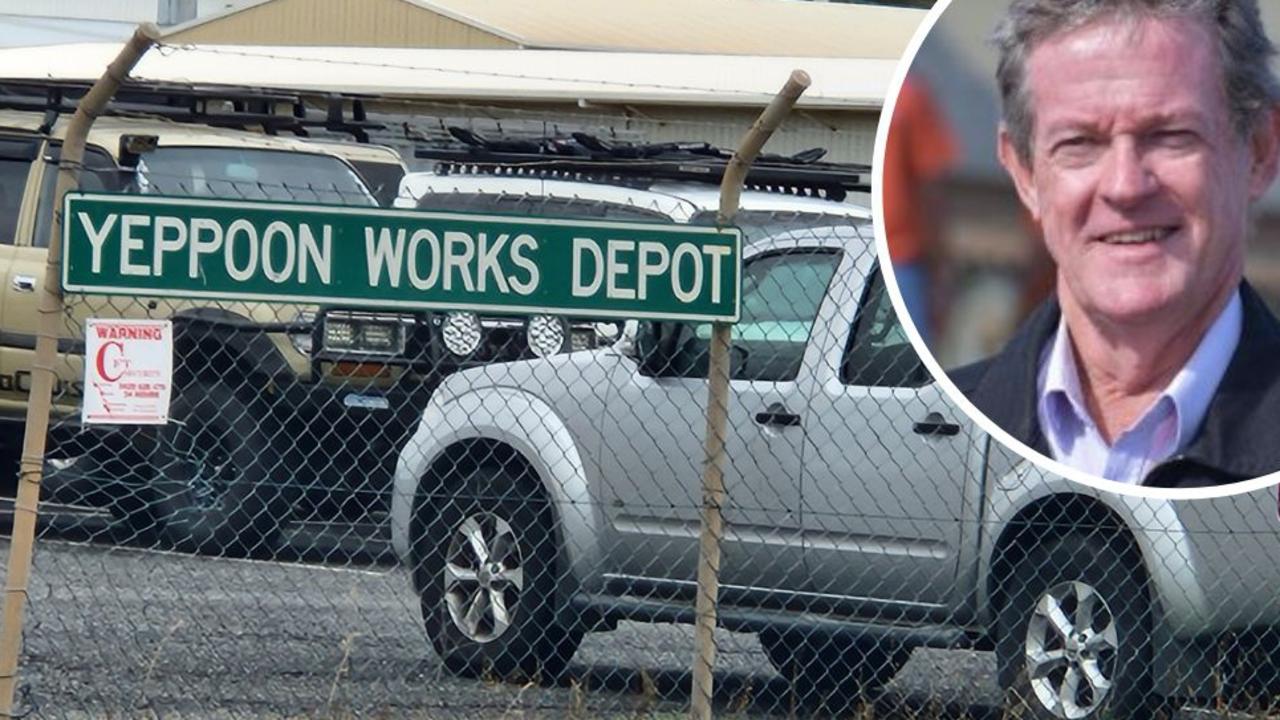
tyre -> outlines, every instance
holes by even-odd
[[[428,638],[447,669],[458,675],[545,681],[558,678],[565,670],[582,637],[581,629],[565,627],[557,621],[557,550],[552,510],[533,479],[513,477],[502,470],[481,467],[427,499],[422,508],[422,532],[414,547],[422,614]]]
[[[1167,707],[1165,700],[1154,693],[1151,671],[1150,606],[1139,559],[1120,539],[1068,534],[1034,547],[1013,569],[1003,594],[1006,599],[997,616],[997,656],[1001,685],[1005,691],[1007,711],[1014,717],[1042,719],[1154,718]]]
[[[770,630],[759,633],[760,643],[773,666],[791,684],[799,702],[812,706],[819,705],[838,715],[849,711],[850,706],[868,693],[878,689],[891,680],[910,658],[911,649],[887,640],[795,629],[783,631]]]
[[[195,380],[181,387],[171,405],[170,422],[158,430],[150,461],[154,478],[148,491],[147,511],[161,540],[177,549],[214,555],[247,555],[271,549],[297,490],[287,476],[294,464],[280,451],[279,426],[269,415],[224,382]]]

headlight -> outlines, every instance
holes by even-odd
[[[313,346],[313,333],[309,329],[306,333],[290,333],[288,337],[291,343],[297,352],[304,355],[308,355],[312,352]],[[301,310],[295,316],[293,322],[298,323],[302,323],[313,324],[315,320],[315,312],[307,310]]]
[[[413,320],[408,316],[392,315],[388,316],[341,312],[332,312],[325,315],[322,334],[322,348],[327,351],[379,355],[402,355],[405,349],[406,325]]]
[[[529,318],[526,328],[526,337],[528,346],[537,357],[546,357],[560,353],[564,350],[569,332],[568,323],[564,318],[547,315],[537,315]]]
[[[465,356],[473,353],[479,348],[482,332],[480,321],[477,315],[471,312],[452,312],[445,315],[441,327],[441,332],[446,349],[454,355]]]

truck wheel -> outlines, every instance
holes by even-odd
[[[148,509],[162,541],[180,550],[219,555],[244,555],[270,548],[279,532],[280,522],[291,506],[296,490],[288,480],[274,482],[272,477],[287,474],[290,465],[279,449],[278,424],[270,420],[270,412],[258,411],[228,384],[221,381],[196,380],[181,387],[171,405],[170,422],[159,429],[150,460],[155,479],[149,488]]]
[[[800,702],[810,705],[824,705],[828,711],[839,715],[849,711],[849,706],[867,693],[877,690],[892,679],[910,658],[911,650],[891,641],[797,629],[785,631],[762,631],[758,636],[763,649],[776,670],[792,684]]]
[[[552,510],[540,491],[522,486],[520,480],[501,470],[479,467],[457,487],[450,485],[428,499],[422,509],[423,528],[414,548],[422,614],[428,638],[450,672],[466,676],[491,675],[502,678],[549,680],[562,675],[582,639],[581,629],[565,627],[557,621],[556,547]]]
[[[1052,539],[1031,549],[1010,574],[997,620],[997,653],[1000,680],[1006,694],[1006,708],[1013,716],[1039,719],[1154,718],[1167,704],[1153,691],[1150,639],[1151,614],[1139,563],[1117,540],[1076,534]]]

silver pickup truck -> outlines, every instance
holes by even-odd
[[[1046,474],[996,445],[964,416],[922,370],[884,292],[867,223],[798,232],[752,244],[744,251],[742,318],[734,332],[720,619],[726,629],[756,632],[771,662],[808,693],[848,698],[890,679],[916,646],[995,650],[1000,684],[1025,718],[1153,717],[1176,700],[1211,697],[1225,688],[1272,681],[1273,626],[1280,624],[1280,525],[1274,491],[1186,503],[1108,494]],[[395,548],[411,572],[430,640],[451,671],[545,676],[566,666],[584,632],[611,629],[620,619],[692,623],[696,577],[708,326],[646,323],[630,344],[533,361],[484,367],[451,376],[437,389],[397,464],[392,521]]]

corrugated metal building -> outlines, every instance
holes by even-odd
[[[878,112],[896,65],[895,61],[838,59],[517,50],[433,50],[381,49],[373,56],[364,48],[185,46],[147,55],[132,74],[135,78],[163,85],[214,85],[302,91],[315,98],[331,93],[362,94],[369,110],[401,116],[378,140],[443,135],[443,124],[461,124],[484,133],[559,134],[580,129],[608,138],[662,140],[699,140],[731,148],[795,67],[804,68],[814,83],[768,149],[775,152],[794,152],[818,146],[828,148],[834,161],[869,162]],[[0,75],[12,79],[92,80],[119,48],[107,43],[0,51]]]
[[[640,4],[612,0],[308,0],[262,0],[234,10],[175,27],[167,38],[171,43],[270,45],[277,56],[299,55],[301,46],[486,50],[494,54],[474,56],[468,70],[449,65],[458,76],[451,105],[446,93],[427,91],[439,114],[469,117],[499,132],[544,125],[564,129],[583,127],[624,137],[660,141],[697,139],[732,147],[791,68],[807,69],[819,87],[856,82],[873,89],[857,102],[816,103],[813,89],[769,149],[783,153],[826,146],[833,161],[870,163],[879,108],[896,62],[925,14],[922,10],[862,5],[783,2],[779,0],[648,0]],[[635,87],[649,85],[649,92],[610,98],[579,91],[582,73],[614,73]],[[388,58],[386,51],[356,51],[355,66],[367,61],[367,82],[375,86],[386,69],[371,60]],[[430,71],[440,57],[415,56],[400,69]],[[506,73],[516,80],[501,90],[474,91]],[[754,84],[752,97],[714,90],[735,87],[746,78]],[[581,54],[594,51],[650,54],[642,60]],[[519,81],[521,75],[565,80],[552,90],[539,82]],[[539,59],[518,54],[540,50],[576,51]],[[704,91],[690,94],[679,88],[692,87]],[[668,60],[656,63],[657,54],[668,54]]]
[[[170,38],[175,42],[233,44],[440,48],[601,50],[618,51],[898,59],[924,14],[918,10],[887,7],[784,2],[777,0],[647,0],[641,3],[612,0],[295,0],[261,0],[246,6],[173,28]]]

